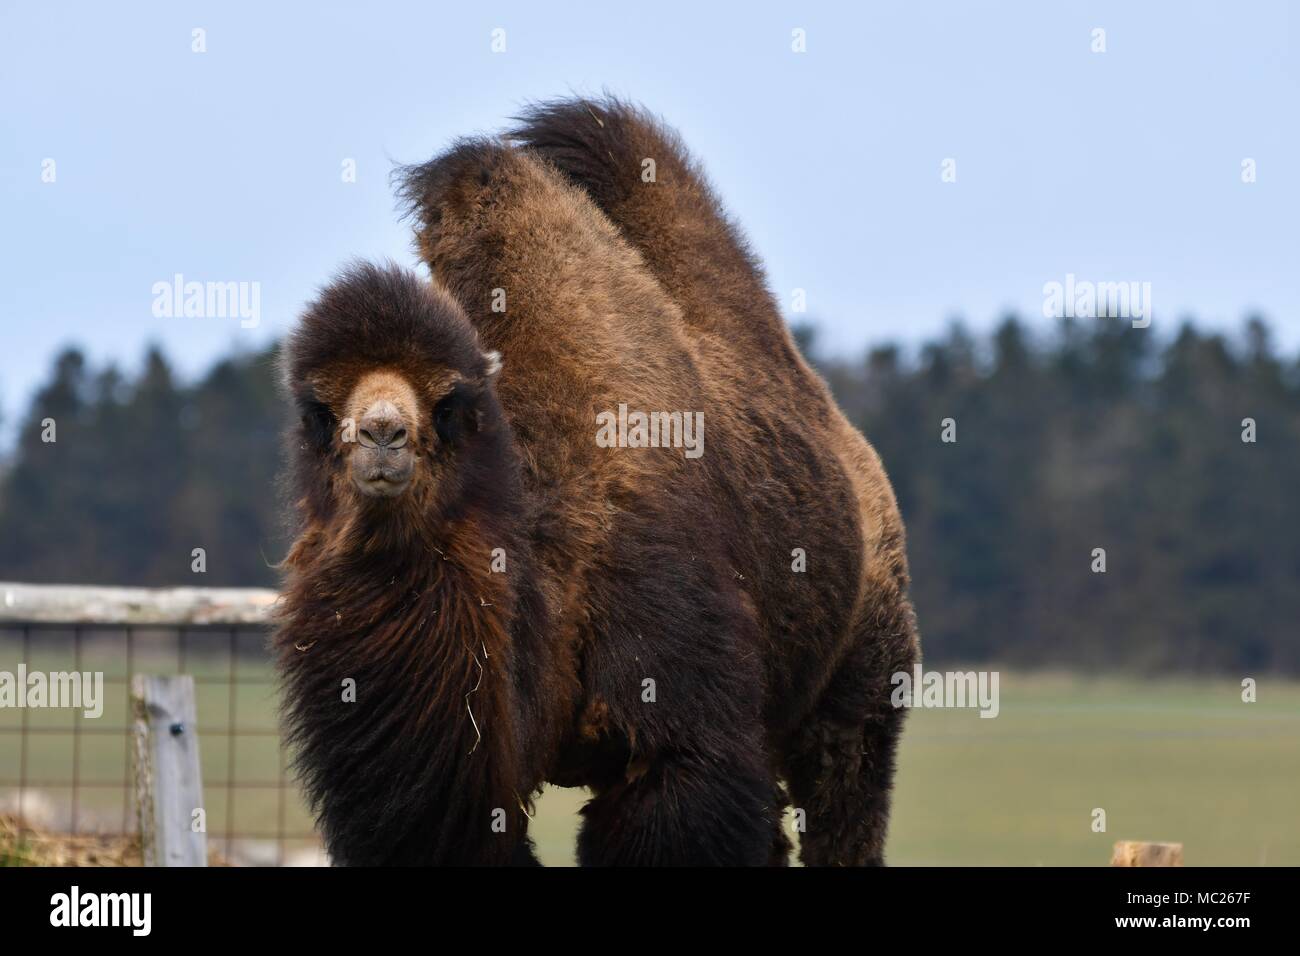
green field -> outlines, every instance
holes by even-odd
[[[889,853],[892,863],[950,865],[1084,865],[1108,863],[1112,842],[1121,839],[1183,842],[1187,865],[1300,865],[1300,684],[1259,678],[1257,703],[1242,703],[1240,683],[1229,681],[1153,681],[1002,675],[1001,713],[996,719],[980,719],[974,712],[920,711],[912,714],[903,745]],[[1091,832],[1092,809],[1106,810],[1107,833]]]
[[[1300,683],[1259,678],[1258,703],[1242,703],[1236,681],[1098,679],[1002,673],[1000,716],[982,720],[975,711],[918,710],[911,715],[901,750],[888,861],[896,865],[1103,865],[1117,839],[1182,841],[1188,865],[1300,865]],[[233,767],[226,729],[232,701],[228,684],[204,683],[199,686],[199,727],[210,833],[233,828],[251,834],[310,831],[310,821],[295,791],[242,785],[231,798],[221,785]],[[68,711],[27,710],[28,726],[56,732],[28,736],[27,779],[41,783],[39,801],[54,825],[67,824],[72,804],[73,718]],[[126,750],[120,735],[83,734],[80,744],[78,817],[82,828],[121,829]],[[538,804],[532,830],[543,860],[550,865],[571,864],[581,792],[549,788]],[[235,725],[242,730],[274,731],[274,687],[267,664],[252,656],[235,664],[241,684],[234,696]],[[233,777],[245,785],[277,781],[280,772],[277,740],[267,735],[239,737],[234,746]],[[0,780],[20,775],[19,711],[0,709]],[[184,669],[208,680],[225,679],[231,671],[229,656],[189,654]],[[121,652],[89,643],[81,667],[124,677]],[[103,717],[82,728],[124,727],[125,689],[112,685]],[[28,668],[46,670],[71,668],[67,650],[44,644]],[[174,652],[138,652],[136,668],[164,672],[182,666]],[[16,643],[0,642],[0,670],[15,671],[20,651]],[[1093,808],[1106,811],[1107,832],[1092,832]],[[0,804],[12,809],[13,787],[0,783]]]

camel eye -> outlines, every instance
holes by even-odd
[[[446,443],[451,443],[456,437],[459,432],[458,409],[460,401],[458,394],[454,391],[439,401],[434,410],[434,425],[440,440]]]
[[[311,446],[319,450],[327,449],[332,441],[334,426],[334,417],[328,406],[314,399],[308,399],[301,402],[301,421],[304,434]]]

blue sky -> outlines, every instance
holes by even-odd
[[[415,264],[407,227],[398,222],[388,177],[393,163],[427,159],[458,135],[496,130],[528,100],[605,88],[645,104],[679,127],[754,242],[784,305],[800,287],[829,348],[852,349],[887,339],[914,342],[960,316],[979,329],[1013,308],[1040,325],[1044,283],[1066,277],[1151,282],[1157,332],[1186,315],[1229,329],[1254,309],[1269,317],[1286,347],[1300,345],[1300,126],[1296,46],[1300,8],[1284,2],[1162,3],[658,3],[644,5],[507,3],[318,3],[287,10],[266,3],[42,4],[5,1],[0,10],[0,404],[8,433],[59,347],[77,342],[93,357],[135,368],[146,343],[158,342],[188,376],[233,348],[258,346],[287,331],[305,300],[347,259],[358,256]],[[235,319],[154,316],[152,286],[178,273],[197,281],[260,282],[261,322],[248,330]],[[792,29],[806,30],[807,53],[791,52]],[[941,182],[941,162],[956,159],[957,182]],[[505,29],[506,53],[491,52],[492,29]],[[206,30],[206,53],[190,51],[195,27]],[[1240,181],[1244,158],[1256,161],[1257,182]],[[342,162],[356,160],[357,182],[341,182]],[[1106,53],[1090,51],[1097,27],[1106,30]],[[55,160],[56,182],[41,182],[46,159]]]

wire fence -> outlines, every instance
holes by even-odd
[[[88,707],[33,707],[20,705],[0,708],[0,805],[18,824],[20,841],[26,828],[74,834],[138,834],[132,762],[133,732],[130,693],[133,674],[190,674],[196,685],[198,733],[209,844],[226,862],[266,866],[318,861],[319,841],[290,769],[291,759],[279,738],[277,681],[268,651],[266,623],[109,624],[11,620],[0,621],[0,670],[14,676],[76,672],[101,689],[102,700],[82,700],[101,712],[87,714]]]

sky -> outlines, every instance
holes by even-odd
[[[1278,2],[774,3],[201,3],[0,3],[0,447],[62,346],[79,344],[95,362],[137,369],[147,344],[159,343],[184,376],[194,377],[231,350],[257,348],[284,334],[317,289],[354,256],[418,265],[389,183],[394,163],[427,160],[460,135],[498,131],[529,101],[605,89],[644,104],[678,128],[767,266],[771,286],[790,317],[816,322],[824,351],[848,351],[889,340],[914,344],[959,318],[982,330],[1013,310],[1044,330],[1044,284],[1078,280],[1149,282],[1155,332],[1187,317],[1231,331],[1251,312],[1268,317],[1283,347],[1300,347],[1300,131],[1299,4]],[[156,288],[181,274],[186,282],[236,282],[259,292],[258,319],[164,314]],[[807,313],[791,314],[801,289]]]

